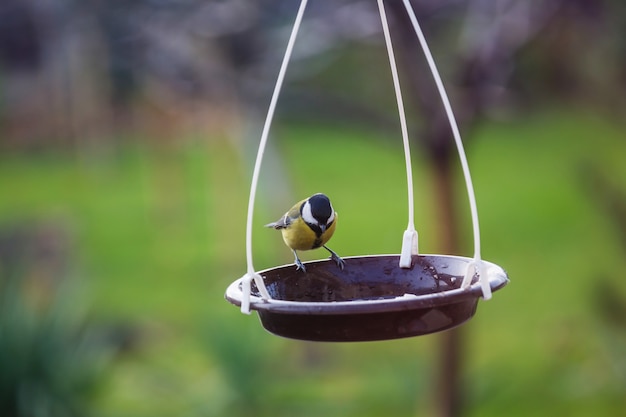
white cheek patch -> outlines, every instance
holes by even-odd
[[[327,222],[328,225],[332,224],[335,218],[335,214],[334,210],[331,205],[331,214]]]
[[[310,203],[306,200],[302,209],[302,217],[305,222],[310,224],[317,225],[318,221],[314,218],[311,211],[311,207]]]

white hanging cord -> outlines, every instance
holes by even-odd
[[[481,273],[482,268],[482,264],[480,252],[480,236],[479,225],[476,202],[468,164],[460,134],[448,97],[437,69],[433,58],[409,0],[403,0],[406,9],[422,48],[435,81],[447,115],[457,147],[465,179],[472,219],[474,239],[474,260],[468,265],[468,269],[462,283],[462,288],[469,287],[475,274],[479,275],[484,300],[491,299],[491,288],[489,284],[489,280],[486,273]]]
[[[412,263],[412,255],[417,255],[418,251],[418,235],[414,226],[414,208],[413,185],[411,159],[406,118],[397,69],[386,13],[384,7],[383,0],[378,0],[378,4],[386,45],[395,92],[404,146],[407,181],[408,197],[408,225],[403,237],[402,249],[399,263],[399,267],[404,268],[410,268]]]
[[[251,281],[254,280],[263,300],[269,300],[271,298],[264,284],[263,279],[255,270],[253,265],[252,248],[252,230],[254,205],[260,169],[271,125],[277,102],[297,35],[308,0],[302,0],[291,33],[270,103],[260,141],[253,173],[249,197],[246,233],[246,242],[247,272],[242,279],[242,296],[241,311],[246,314],[250,314],[250,305]]]

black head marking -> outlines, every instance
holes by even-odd
[[[321,194],[316,194],[309,198],[310,207],[312,216],[317,220],[319,224],[323,225],[327,224],[329,219],[333,213],[333,210],[329,199],[326,195],[319,193]]]

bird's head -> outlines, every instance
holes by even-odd
[[[319,193],[315,194],[305,201],[301,208],[301,214],[304,221],[314,227],[319,227],[323,232],[331,225],[335,218],[335,213],[328,197],[323,194]]]

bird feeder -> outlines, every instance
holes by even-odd
[[[399,81],[383,0],[378,0],[378,4],[396,97],[405,153],[408,200],[408,225],[403,234],[400,254],[391,255],[372,255],[345,257],[346,267],[342,270],[329,260],[305,262],[306,274],[291,265],[281,266],[256,272],[252,260],[252,221],[258,177],[277,101],[307,2],[302,0],[292,30],[265,121],[254,169],[248,207],[246,238],[247,273],[232,283],[226,290],[225,298],[247,314],[256,310],[265,329],[277,335],[297,339],[317,341],[359,341],[382,340],[424,335],[458,326],[474,316],[480,298],[487,300],[492,297],[492,293],[509,283],[506,272],[496,264],[481,259],[479,222],[471,177],[459,131],[446,92],[427,44],[409,0],[402,0],[439,91],[451,128],[464,174],[472,220],[474,239],[474,257],[468,257],[418,253],[418,236],[414,226],[413,186],[408,131]]]

